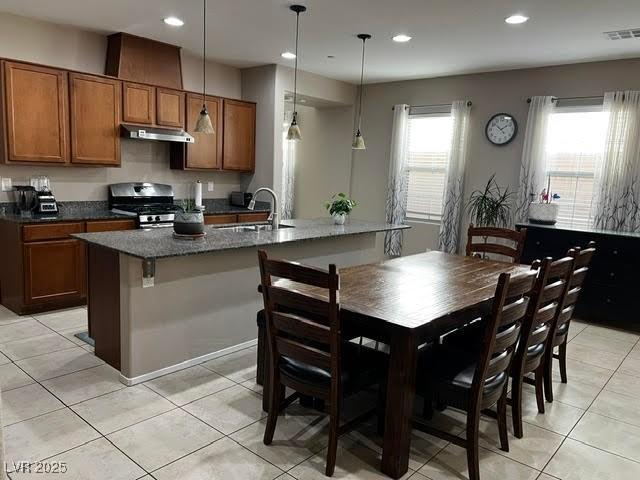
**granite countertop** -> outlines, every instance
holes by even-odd
[[[569,227],[554,225],[549,225],[526,222],[518,223],[515,226],[527,228],[536,228],[561,231],[568,231],[606,235],[636,238],[640,238],[640,232],[629,232],[609,230],[605,230],[582,227]]]
[[[281,228],[275,231],[240,232],[222,229],[218,226],[206,228],[207,236],[198,241],[173,239],[173,230],[169,228],[146,230],[135,230],[119,232],[87,233],[72,235],[91,244],[143,259],[154,259],[201,254],[226,250],[270,245],[333,237],[370,233],[409,228],[409,226],[351,220],[346,225],[335,225],[331,218],[321,219],[297,219],[284,221],[280,224],[293,228]]]
[[[114,213],[108,209],[108,203],[105,201],[87,201],[85,202],[76,201],[72,202],[58,202],[59,212],[57,215],[34,215],[31,217],[23,217],[18,214],[12,213],[13,209],[13,204],[6,203],[1,205],[5,209],[5,213],[0,215],[0,220],[6,220],[21,223],[50,223],[70,221],[82,221],[136,218],[135,217]],[[210,214],[227,214],[267,212],[270,211],[270,203],[257,201],[255,209],[252,211],[244,207],[240,207],[232,206],[227,199],[203,199],[205,210],[205,215]]]

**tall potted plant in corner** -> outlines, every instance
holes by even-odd
[[[483,227],[508,227],[511,222],[511,202],[514,192],[511,192],[508,187],[502,190],[495,180],[495,173],[489,179],[484,189],[472,192],[467,205],[468,212],[471,218],[471,222],[476,226]]]
[[[346,219],[349,214],[357,204],[354,200],[350,199],[343,193],[340,193],[333,195],[331,201],[325,202],[325,207],[334,220],[334,224],[341,225],[345,224]]]

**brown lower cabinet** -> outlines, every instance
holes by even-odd
[[[26,306],[44,304],[52,302],[70,303],[72,305],[83,302],[86,296],[85,273],[84,245],[81,241],[74,239],[43,241],[24,244],[24,300]]]
[[[86,251],[84,242],[70,237],[75,233],[124,230],[136,228],[135,221],[127,219],[115,220],[22,224],[15,222],[0,220],[0,262],[4,268],[0,269],[0,298],[3,305],[18,314],[27,314],[82,305],[86,303],[87,292]]]

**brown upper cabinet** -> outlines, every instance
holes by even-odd
[[[186,131],[195,138],[195,143],[185,144],[172,144],[171,163],[171,168],[188,170],[192,169],[199,170],[219,170],[222,166],[222,137],[221,133],[222,119],[222,98],[206,96],[206,104],[215,133],[211,134],[196,133],[195,129],[198,118],[203,105],[203,95],[188,93],[186,97]]]
[[[158,126],[181,128],[185,128],[185,92],[163,88],[156,88],[156,122]]]
[[[66,164],[69,159],[69,123],[67,77],[67,71],[13,62],[4,62],[4,105],[6,128],[7,162]]]
[[[123,121],[132,123],[150,125],[154,124],[155,120],[155,109],[156,105],[155,96],[155,87],[147,85],[137,84],[127,82],[123,82]]]
[[[223,142],[223,151],[222,168],[226,170],[249,171],[254,171],[255,167],[255,135],[256,105],[253,103],[224,99]]]
[[[76,164],[112,166],[120,166],[120,140],[119,136],[121,93],[121,82],[107,78],[81,74],[70,73],[71,139],[71,162]]]

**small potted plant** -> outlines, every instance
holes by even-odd
[[[357,204],[354,200],[350,199],[343,193],[340,193],[333,195],[331,201],[325,202],[325,207],[334,220],[334,224],[341,225],[345,224],[346,219],[349,214]]]
[[[179,235],[200,235],[204,234],[204,217],[203,212],[199,209],[197,207],[194,199],[189,198],[182,201],[181,210],[176,212],[175,211],[174,228],[174,232]]]

